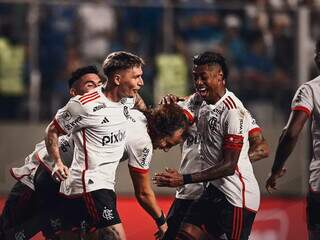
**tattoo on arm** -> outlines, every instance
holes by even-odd
[[[251,162],[257,161],[264,158],[268,157],[269,153],[268,146],[265,140],[261,134],[260,134],[250,137],[249,138],[250,145],[249,154],[249,158]]]

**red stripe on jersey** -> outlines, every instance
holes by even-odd
[[[231,109],[234,109],[235,107],[230,100],[231,99],[226,98],[225,101],[228,102],[229,105]]]
[[[185,109],[183,109],[183,112],[187,118],[191,125],[192,124],[194,123],[194,118],[192,114],[188,111]]]
[[[134,167],[129,165],[129,167],[133,172],[145,174],[149,172],[149,169],[142,169]]]
[[[94,100],[99,98],[101,96],[99,95],[97,96],[96,96],[92,98],[90,98],[82,102],[81,101],[82,105],[83,105]]]
[[[85,170],[89,169],[88,168],[88,156],[86,142],[87,144],[86,135],[86,128],[84,128],[82,129],[83,145],[83,149],[85,157]]]
[[[245,207],[245,190],[246,190],[244,181],[241,173],[237,165],[236,171],[238,172],[238,173],[240,181],[242,185],[242,205],[244,209]]]
[[[234,207],[233,210],[233,220],[232,231],[231,238],[234,239],[235,237],[236,230],[237,216],[238,210],[237,212],[237,207]]]
[[[252,129],[249,131],[249,136],[256,132],[262,132],[261,128],[257,127]]]
[[[97,94],[99,93],[96,91],[94,92],[85,94],[79,98],[79,101],[83,101],[83,100],[87,99],[87,98]]]
[[[311,115],[311,113],[309,109],[303,106],[297,106],[293,108],[292,107],[292,111],[301,111],[305,112],[308,116],[309,118]]]
[[[229,134],[224,137],[223,148],[223,149],[240,150],[242,149],[243,143],[243,136],[236,135],[232,134]]]
[[[28,176],[32,173],[26,174],[25,174],[19,177],[15,175],[12,169],[12,168],[8,171],[10,171],[11,176],[17,180],[18,181],[20,181],[23,177]]]
[[[39,162],[45,169],[48,173],[52,174],[52,170],[46,165],[40,157],[39,156],[37,151],[35,154],[35,157],[38,162],[39,160]]]
[[[234,107],[235,109],[236,107],[236,105],[232,98],[229,96],[228,97],[228,98],[232,103]]]
[[[230,111],[231,108],[227,101],[223,100],[223,102],[227,107]]]
[[[58,131],[60,133],[64,135],[67,134],[62,127],[61,127],[56,119],[54,119],[53,122],[52,122],[55,127]]]

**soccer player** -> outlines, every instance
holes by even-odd
[[[179,229],[181,223],[192,203],[202,195],[204,188],[203,183],[194,183],[181,186],[177,188],[175,199],[172,204],[168,213],[167,218],[168,230],[167,230],[163,239],[167,240],[174,239]],[[186,140],[181,144],[182,157],[179,170],[179,173],[188,174],[202,169],[202,164],[199,160],[199,154],[198,150],[200,142],[200,136],[196,127],[196,123],[193,123],[188,129]],[[249,134],[249,144],[250,142],[249,155],[250,161],[253,162],[268,157],[269,153],[269,147],[262,134],[262,130],[256,123],[255,119],[252,118]],[[189,101],[185,98],[178,97],[170,94],[161,99],[161,104],[170,104],[179,101],[178,104],[181,106],[191,108],[197,108],[201,104],[203,100],[199,94],[195,93],[187,98],[193,98],[195,101]],[[187,102],[189,106],[185,106]]]
[[[254,176],[248,154],[249,146],[248,135],[250,128],[250,115],[241,102],[235,95],[226,89],[225,84],[228,75],[228,71],[224,57],[217,53],[211,52],[206,52],[194,57],[193,75],[197,92],[205,101],[197,108],[187,108],[191,120],[197,119],[197,130],[201,136],[200,145],[200,161],[204,170],[196,171],[191,174],[181,174],[173,169],[167,169],[166,172],[156,174],[153,181],[159,186],[178,187],[189,183],[208,182],[202,195],[191,207],[181,226],[176,239],[201,239],[207,237],[200,228],[203,224],[211,236],[220,239],[248,239],[254,218],[260,202],[260,194],[258,184]]]
[[[39,195],[34,193],[37,187],[35,183],[37,177],[42,174],[40,169],[52,170],[52,162],[48,161],[47,155],[44,140],[36,145],[35,150],[25,158],[25,164],[19,168],[12,168],[10,171],[12,175],[17,181],[10,193],[3,209],[0,220],[0,226],[2,231],[4,232],[24,222],[29,219],[40,211],[39,206],[43,201],[39,202]],[[74,71],[71,78],[69,80],[69,92],[70,96],[80,95],[88,91],[97,87],[102,84],[101,78],[99,77],[97,68],[94,66],[85,66]],[[73,140],[67,136],[61,136],[59,140],[60,151],[63,159],[72,159],[73,151]],[[58,184],[52,181],[52,183],[46,185],[45,194],[41,194],[41,197],[46,197],[46,200],[50,200],[53,195],[57,192]]]
[[[319,133],[320,131],[318,118],[320,113],[320,75],[314,79],[301,85],[296,92],[291,105],[291,113],[288,122],[280,136],[273,165],[271,170],[271,174],[266,183],[266,188],[269,192],[273,189],[276,190],[277,179],[283,176],[286,170],[284,167],[285,162],[293,150],[300,133],[306,121],[310,118],[312,123],[311,128],[311,133],[313,141],[313,155],[309,165],[309,192],[307,198],[307,222],[309,238],[311,240],[320,239],[320,150],[319,146],[320,140]],[[315,58],[314,59],[317,66],[320,70],[320,40],[316,44]]]

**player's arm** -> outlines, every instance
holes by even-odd
[[[135,98],[135,101],[134,108],[139,110],[142,111],[146,111],[147,109],[147,107],[144,101],[140,95],[138,93]]]
[[[249,132],[249,142],[250,146],[249,151],[249,158],[251,162],[259,161],[260,160],[269,156],[270,151],[269,146],[262,133],[260,129],[259,130],[251,132]]]
[[[183,175],[172,169],[166,169],[166,172],[161,173],[157,173],[153,179],[155,183],[159,186],[175,187],[190,183],[194,183],[208,181],[229,176],[234,174],[237,168],[238,161],[243,144],[243,136],[240,132],[243,125],[243,118],[237,110],[230,110],[227,114],[223,122],[221,123],[223,128],[225,129],[225,134],[222,145],[222,159],[215,165],[204,170],[190,174],[185,174]]]
[[[59,139],[58,141],[59,136],[65,134],[65,133],[59,126],[55,120],[53,120],[47,127],[45,133],[45,142],[48,153],[54,161],[55,165],[53,172],[55,173],[55,177],[59,179],[56,179],[62,181],[66,179],[68,174],[68,168],[64,165],[60,155],[59,148]]]
[[[292,152],[296,144],[299,135],[303,127],[309,116],[306,112],[302,111],[292,111],[287,126],[283,131],[279,139],[279,142],[276,151],[274,162],[272,167],[271,174],[266,183],[266,187],[268,191],[271,189],[276,189],[276,179],[282,176],[284,172],[283,173],[283,168],[286,161],[289,156]]]
[[[176,187],[192,183],[203,182],[221,178],[232,175],[235,173],[237,166],[238,160],[240,155],[241,149],[237,148],[231,149],[224,148],[223,152],[224,160],[220,162],[214,166],[201,171],[190,174],[180,174],[177,170],[168,168],[167,167],[166,172],[157,173],[153,179],[155,184],[160,187]]]
[[[129,170],[132,180],[134,188],[136,198],[139,203],[144,210],[155,220],[160,232],[155,233],[158,234],[157,238],[161,238],[167,229],[166,221],[162,211],[158,204],[156,199],[155,194],[151,186],[150,176],[149,172],[142,172],[130,166],[129,165]]]

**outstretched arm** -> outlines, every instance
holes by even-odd
[[[166,222],[162,211],[158,204],[153,190],[151,186],[150,177],[149,172],[142,173],[137,171],[133,168],[129,166],[129,170],[132,180],[137,200],[143,209],[155,220],[159,230],[155,235],[157,239],[161,239],[168,227]]]
[[[287,127],[282,133],[279,139],[279,142],[277,147],[276,154],[272,168],[271,172],[271,176],[267,179],[266,184],[266,188],[269,192],[272,189],[276,189],[276,180],[282,176],[283,176],[284,172],[283,168],[286,161],[289,156],[293,150],[296,144],[299,135],[304,125],[308,118],[308,114],[303,111],[292,111],[288,122]]]

